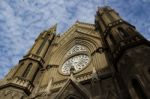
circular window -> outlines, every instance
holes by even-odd
[[[75,73],[79,72],[85,68],[88,64],[90,61],[90,60],[89,56],[84,54],[79,54],[81,55],[76,55],[70,58],[64,62],[61,68],[61,72],[66,75],[69,75],[70,74],[70,70],[73,66],[74,70],[73,72]]]

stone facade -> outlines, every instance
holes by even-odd
[[[109,7],[98,8],[95,18],[95,24],[84,23],[78,21],[72,26],[62,35],[56,34],[56,25],[45,31],[41,33],[36,40],[34,44],[27,54],[21,59],[17,65],[13,67],[7,75],[0,82],[0,99],[150,99],[150,57],[150,42],[143,37],[132,25],[122,19],[119,14]]]

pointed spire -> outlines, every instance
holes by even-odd
[[[52,33],[56,33],[57,26],[57,22],[56,24],[49,28],[47,31]]]

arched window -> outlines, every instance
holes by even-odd
[[[28,74],[33,64],[31,63],[29,63],[29,64],[25,70],[22,76],[23,77],[27,77]]]
[[[123,28],[119,27],[118,30],[121,36],[126,38],[130,36],[129,35]]]
[[[132,79],[132,85],[135,92],[139,99],[147,99],[147,98],[140,83],[137,79]]]

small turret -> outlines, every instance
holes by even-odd
[[[47,30],[41,33],[37,39],[36,40],[35,44],[34,45],[29,52],[30,53],[35,54],[39,56],[44,57],[47,49],[49,45],[52,41],[53,40],[55,35],[56,35],[56,32],[57,24],[56,24]]]

